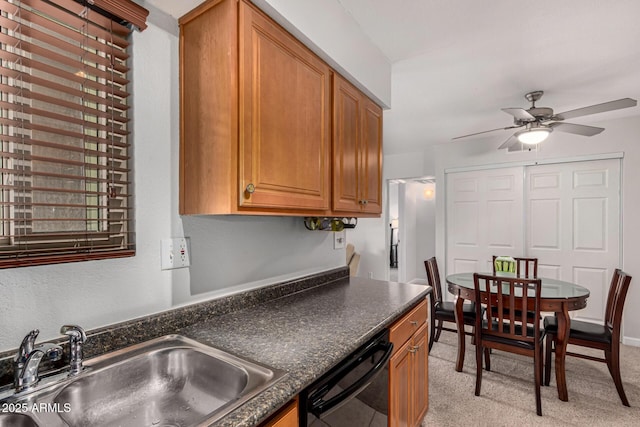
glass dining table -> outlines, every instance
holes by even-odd
[[[565,362],[568,336],[570,328],[570,320],[569,311],[579,310],[586,307],[586,301],[590,294],[588,288],[569,282],[549,278],[539,277],[542,283],[541,296],[541,311],[555,313],[557,317],[558,330],[555,357],[555,371],[559,399],[567,402],[568,396],[565,372]],[[456,323],[458,331],[458,351],[456,365],[456,371],[461,372],[464,364],[465,343],[464,324],[462,320],[464,300],[475,302],[473,273],[457,273],[446,276],[446,280],[449,292],[455,296],[456,318]],[[511,275],[513,273],[500,273]]]

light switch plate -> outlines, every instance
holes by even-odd
[[[345,244],[346,236],[344,230],[343,231],[335,232],[333,233],[334,237],[334,249],[336,250],[345,248]]]
[[[185,237],[180,238],[162,239],[161,242],[161,269],[164,270],[181,268],[190,266],[190,256],[189,239]]]

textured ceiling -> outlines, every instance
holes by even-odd
[[[511,117],[499,110],[504,107],[529,107],[522,95],[533,90],[545,90],[545,95],[537,106],[548,106],[559,112],[626,97],[640,99],[640,0],[538,0],[534,1],[508,0],[337,0],[360,26],[362,30],[393,64],[391,109],[385,112],[385,154],[421,151],[425,145],[448,142],[452,137],[511,125]],[[176,17],[196,6],[201,1],[146,0]],[[640,107],[570,120],[576,123],[588,124],[612,118],[634,115],[640,120]],[[504,131],[474,138],[495,140],[497,148],[510,134]]]

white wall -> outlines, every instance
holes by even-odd
[[[427,199],[423,196],[424,190],[428,188],[435,189],[435,184],[420,184],[416,201],[416,231],[418,238],[416,239],[415,256],[415,278],[426,279],[426,271],[424,265],[424,261],[436,255],[435,229],[436,225],[436,209],[435,198]]]
[[[405,184],[399,184],[400,225],[399,264],[398,277],[400,281],[409,282],[417,278],[426,280],[426,273],[423,261],[435,255],[435,199],[425,199],[423,194],[426,188],[434,188],[434,184],[411,180],[407,180]]]
[[[624,317],[624,342],[640,346],[640,317],[636,315],[634,308],[640,305],[640,286],[636,282],[640,276],[640,243],[640,229],[635,222],[640,208],[640,192],[637,185],[640,181],[640,118],[634,117],[621,119],[597,122],[592,119],[583,123],[603,127],[606,131],[596,136],[587,138],[558,132],[551,135],[549,139],[542,144],[539,152],[509,153],[495,149],[505,140],[501,137],[488,137],[455,144],[448,143],[434,147],[435,155],[437,182],[444,183],[444,172],[446,168],[486,165],[493,165],[540,159],[569,159],[587,155],[595,155],[618,152],[623,152],[622,169],[622,198],[623,202],[622,217],[623,253],[622,268],[635,278],[630,287],[625,306]],[[445,203],[441,197],[436,197],[436,208],[437,212],[436,227],[436,251],[439,260],[445,258]],[[444,194],[444,188],[440,188],[440,194]]]
[[[190,280],[173,280],[173,303],[178,304],[227,294],[233,291],[245,290],[286,278],[295,277],[346,265],[345,249],[333,250],[333,233],[317,231],[312,232],[305,229],[302,218],[295,217],[193,216],[182,218],[185,235],[191,238],[192,264],[189,270]]]
[[[399,213],[400,217],[398,255],[399,262],[398,277],[398,282],[408,282],[416,277],[416,249],[418,237],[418,231],[416,226],[417,210],[416,203],[420,185],[410,181],[399,185]]]
[[[387,199],[389,219],[390,224],[392,219],[397,219],[399,214],[398,207],[398,197],[399,183],[395,182],[389,182],[388,191],[388,199]],[[395,235],[394,238],[395,241]]]
[[[392,179],[421,177],[434,174],[433,163],[429,152],[421,152],[387,155],[383,157],[383,211],[380,219],[360,219],[356,228],[347,232],[347,241],[354,244],[355,248],[361,255],[360,267],[357,276],[366,277],[370,274],[377,279],[389,280],[389,245],[390,233],[389,226],[390,218],[388,202],[388,180]],[[385,140],[383,144],[388,144],[393,142]],[[399,252],[399,258],[403,255]],[[409,276],[408,280],[414,278]]]

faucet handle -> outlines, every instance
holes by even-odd
[[[24,362],[28,357],[34,349],[35,341],[39,333],[39,329],[35,329],[31,331],[24,337],[16,355],[15,360],[17,362]]]
[[[70,366],[70,370],[69,375],[73,376],[79,374],[83,369],[83,351],[82,347],[87,338],[84,330],[82,327],[75,325],[65,325],[61,327],[60,332],[69,336],[69,348],[70,354],[69,358]]]
[[[60,330],[60,333],[68,335],[70,338],[70,342],[77,343],[83,343],[87,340],[86,334],[83,328],[77,325],[63,325]]]

